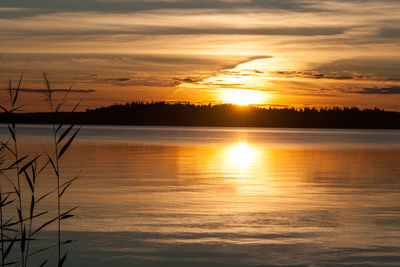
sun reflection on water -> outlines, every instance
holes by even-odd
[[[245,142],[239,142],[227,147],[225,155],[225,169],[227,176],[232,178],[230,181],[231,185],[235,185],[236,192],[242,195],[257,195],[261,193],[265,190],[264,183],[265,185],[265,176],[262,174],[265,170],[265,164],[260,164],[266,160],[261,158],[264,158],[265,154],[254,146]]]
[[[240,142],[229,148],[228,155],[230,164],[235,166],[242,167],[249,167],[254,164],[257,154],[256,150],[245,142]]]

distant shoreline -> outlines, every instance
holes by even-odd
[[[357,108],[305,109],[269,109],[254,107],[244,107],[232,105],[203,105],[199,106],[188,104],[169,104],[161,102],[155,103],[133,103],[122,105],[117,105],[79,112],[72,113],[66,112],[60,112],[55,115],[49,112],[33,113],[0,114],[0,123],[6,123],[10,122],[34,124],[70,123],[86,125],[96,125],[171,126],[212,127],[252,127],[275,128],[310,128],[333,129],[400,129],[400,112],[390,112],[377,109],[369,109],[361,110]]]
[[[212,125],[214,126],[202,125],[168,125],[146,124],[148,125],[142,124],[102,124],[82,123],[78,123],[75,125],[88,126],[97,126],[102,127],[100,126],[121,127],[129,126],[136,127],[178,127],[209,128],[252,128],[257,129],[255,128],[266,129],[308,129],[319,130],[317,129],[326,130],[330,129],[335,130],[391,130],[395,131],[400,130],[400,127],[396,128],[354,128],[348,127],[350,128],[328,127],[293,127],[287,126],[289,127],[271,126],[226,126],[222,125],[218,126]],[[42,125],[43,126],[51,126],[53,123],[33,122],[16,122],[19,124],[34,126]],[[6,127],[7,122],[0,121],[0,126]]]

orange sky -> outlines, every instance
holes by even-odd
[[[285,106],[344,106],[377,107],[389,110],[400,110],[400,7],[400,2],[391,0],[360,0],[356,1],[334,0],[267,0],[263,1],[249,0],[139,0],[84,0],[54,1],[46,0],[26,1],[17,0],[0,3],[0,29],[2,33],[0,43],[0,86],[6,89],[9,77],[16,81],[20,72],[25,71],[22,99],[26,111],[47,110],[40,90],[44,88],[41,72],[48,72],[53,88],[63,90],[77,77],[77,82],[70,97],[71,105],[83,97],[82,108],[134,101],[185,101],[197,103],[212,103],[235,102],[235,97],[262,104]],[[7,95],[5,91],[0,96],[0,103],[7,102]]]

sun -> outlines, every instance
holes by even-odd
[[[230,103],[238,105],[245,106],[252,104],[261,104],[263,100],[263,93],[260,91],[251,90],[243,89],[226,89],[224,96],[224,101]]]

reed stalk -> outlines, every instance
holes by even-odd
[[[67,254],[62,255],[62,246],[65,242],[69,243],[70,240],[63,242],[61,234],[61,221],[74,216],[69,213],[77,207],[75,207],[66,213],[62,213],[62,196],[67,188],[79,177],[77,176],[66,183],[61,184],[62,175],[61,177],[60,159],[70,146],[81,128],[74,129],[75,124],[65,125],[62,123],[57,124],[56,118],[57,114],[62,107],[68,94],[71,91],[75,81],[71,85],[61,100],[56,106],[54,105],[53,94],[54,90],[51,88],[49,80],[45,72],[43,75],[44,81],[47,89],[46,99],[49,104],[50,112],[53,116],[52,131],[52,135],[54,150],[54,155],[53,159],[49,156],[49,160],[54,171],[57,185],[57,234],[58,266],[62,266],[66,260]],[[70,133],[72,133],[67,141],[63,142],[64,140]],[[78,107],[79,103],[73,108],[72,113]],[[65,130],[62,126],[66,126]]]
[[[61,221],[73,217],[72,211],[78,207],[75,207],[63,212],[61,202],[63,195],[70,186],[78,177],[77,176],[62,183],[62,177],[60,173],[60,158],[68,149],[78,133],[80,128],[74,130],[75,124],[66,125],[66,129],[63,129],[63,124],[56,125],[55,119],[58,111],[62,106],[68,93],[72,89],[72,85],[57,106],[54,106],[54,102],[52,96],[53,91],[45,73],[43,75],[48,90],[47,97],[54,120],[52,127],[52,140],[54,147],[54,154],[46,153],[47,158],[44,164],[40,168],[38,165],[39,156],[23,155],[19,152],[19,148],[16,123],[12,115],[22,107],[17,105],[17,102],[23,77],[23,72],[19,78],[17,87],[14,88],[10,78],[9,81],[8,91],[10,98],[10,107],[8,108],[0,105],[0,109],[5,113],[10,115],[11,121],[7,126],[10,136],[8,142],[1,142],[0,151],[0,177],[13,188],[13,192],[3,192],[3,184],[0,180],[0,233],[1,267],[13,265],[25,267],[29,266],[30,257],[56,247],[58,251],[57,256],[57,266],[62,267],[65,262],[67,256],[66,252],[62,257],[62,246],[71,243],[73,240],[62,241],[62,236]],[[31,252],[31,241],[36,240],[34,236],[52,223],[57,223],[57,245],[41,248],[35,251]],[[44,222],[40,227],[34,228],[34,221],[38,218],[48,213],[48,211],[44,211],[37,213],[37,206],[39,202],[55,193],[57,194],[56,209],[57,215],[49,220]],[[56,188],[40,196],[37,195],[37,177],[50,165],[56,176]],[[10,253],[14,248],[15,242],[20,244],[19,260],[15,261],[11,261],[7,260]],[[16,202],[16,216],[8,214],[5,218],[4,207]],[[11,156],[11,164],[5,167],[6,160],[2,157],[6,150]],[[39,266],[44,266],[49,262],[50,258],[48,258]],[[13,238],[5,232],[12,232],[17,234]],[[29,211],[24,206],[29,204]],[[30,194],[30,200],[28,200],[27,194]],[[75,107],[72,112],[78,107],[79,103]],[[15,195],[14,199],[9,196]],[[10,177],[7,173],[11,173]],[[13,229],[15,226],[17,230]]]

